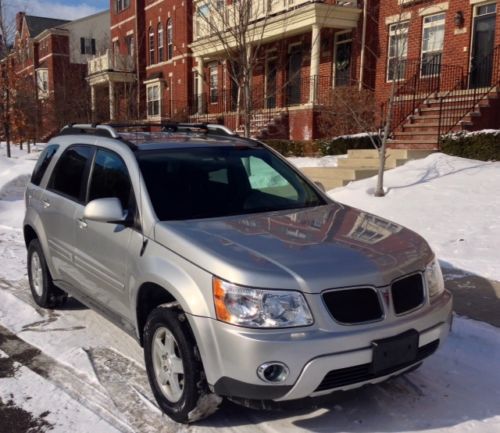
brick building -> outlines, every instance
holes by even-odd
[[[382,124],[387,118],[387,101],[392,89],[396,93],[392,116],[392,147],[436,148],[439,134],[463,128],[474,129],[499,126],[494,96],[500,76],[497,46],[500,36],[495,30],[498,19],[496,1],[480,0],[326,0],[322,1],[271,0],[254,3],[265,5],[265,12],[255,15],[253,31],[259,33],[257,64],[252,73],[253,134],[303,140],[315,139],[320,135],[317,119],[335,96],[331,89],[364,87],[373,90],[378,105],[377,116]],[[202,18],[215,15],[214,10],[232,11],[244,3],[226,0],[111,0],[111,46],[109,51],[89,62],[88,80],[92,88],[94,115],[98,120],[129,118],[156,120],[166,119],[222,122],[234,129],[241,125],[237,115],[238,87],[230,77],[225,45],[204,26]],[[96,104],[99,93],[107,98],[107,104]]]
[[[28,15],[21,12],[16,15],[16,28],[14,48],[9,56],[17,81],[21,80],[31,86],[24,86],[24,91],[31,91],[36,105],[29,109],[37,112],[37,137],[42,138],[52,132],[66,122],[77,120],[89,120],[90,113],[87,95],[88,91],[85,80],[88,59],[107,46],[109,38],[109,12],[104,12],[73,21],[68,21]]]

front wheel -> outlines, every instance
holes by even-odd
[[[144,331],[144,344],[145,362],[149,381],[154,395],[161,409],[174,420],[181,423],[188,423],[196,421],[209,415],[216,411],[221,399],[209,392],[204,375],[203,368],[196,347],[195,343],[183,313],[165,306],[160,306],[153,310],[149,316]]]

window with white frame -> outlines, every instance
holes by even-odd
[[[442,54],[444,42],[445,20],[445,13],[436,14],[424,17],[423,22],[422,52],[421,57],[422,64],[421,71],[421,76],[428,76],[439,75],[441,67]]]
[[[125,40],[127,48],[127,54],[130,56],[134,56],[135,52],[135,44],[134,37],[133,35],[129,35],[127,36],[126,36]]]
[[[215,63],[209,66],[209,82],[210,102],[215,104],[218,100],[218,65]]]
[[[127,9],[130,5],[130,0],[116,0],[116,4],[115,2],[116,7],[116,11],[117,13],[122,11],[123,10]]]
[[[38,95],[39,99],[42,99],[48,97],[49,90],[48,87],[48,69],[39,69],[36,71],[37,81]]]
[[[172,18],[169,18],[167,22],[167,59],[169,60],[173,58],[174,54],[173,32],[173,25]]]
[[[147,114],[148,118],[160,117],[161,113],[160,107],[161,97],[161,90],[160,83],[154,83],[156,84],[151,84],[147,86]]]
[[[404,79],[405,75],[408,49],[408,32],[409,22],[402,22],[390,25],[389,30],[388,62],[387,67],[387,81],[399,80]]]
[[[160,22],[158,25],[157,35],[158,39],[158,62],[163,62],[164,60],[164,33],[163,26]]]
[[[209,31],[209,27],[208,22],[210,15],[210,9],[208,4],[203,4],[198,7],[197,11],[196,26],[196,38],[201,36]]]
[[[155,35],[153,27],[149,27],[149,64],[152,65],[155,63]]]

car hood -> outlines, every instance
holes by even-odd
[[[159,243],[198,266],[223,279],[242,285],[265,288],[293,289],[316,294],[330,288],[362,285],[383,286],[401,276],[424,268],[432,258],[433,253],[423,238],[402,226],[379,217],[338,203],[304,209],[197,220],[161,222],[155,226],[155,240]]]

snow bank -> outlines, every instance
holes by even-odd
[[[333,156],[325,156],[320,158],[314,157],[292,157],[286,158],[294,165],[299,168],[322,167],[338,167],[338,160],[347,158],[347,155],[335,155]]]
[[[498,250],[500,243],[500,162],[485,162],[460,158],[437,153],[423,159],[409,162],[403,166],[386,172],[385,177],[385,186],[388,192],[385,198],[377,198],[372,195],[376,181],[376,177],[354,182],[345,187],[330,191],[329,196],[338,201],[380,215],[410,228],[425,237],[436,253],[444,266],[452,266],[474,273],[483,277],[500,281],[500,262]]]

